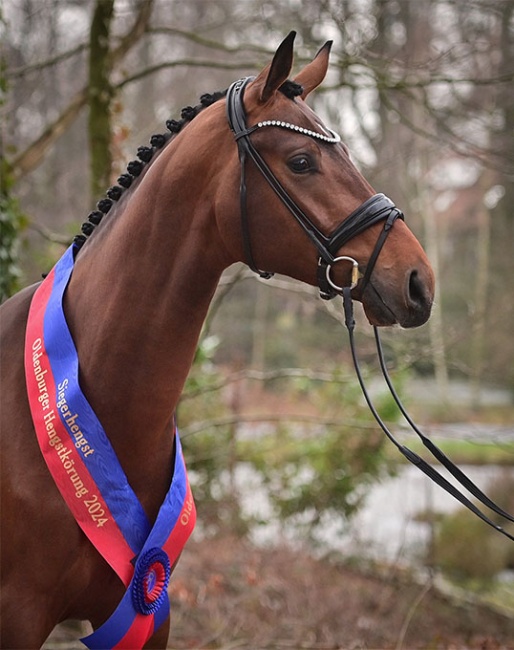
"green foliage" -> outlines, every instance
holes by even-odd
[[[379,474],[382,459],[380,452],[382,440],[377,440],[376,430],[361,430],[356,433],[343,426],[333,427],[313,438],[306,438],[283,427],[277,428],[272,443],[267,439],[260,445],[255,445],[251,459],[262,475],[278,517],[284,519],[300,516],[309,529],[319,523],[323,513],[329,511],[348,518],[357,511],[364,495],[363,487]]]
[[[0,303],[5,300],[20,288],[21,271],[19,266],[20,234],[27,225],[27,220],[20,207],[18,200],[13,197],[9,191],[8,175],[6,161],[2,160],[0,165],[5,171],[0,170],[1,179],[0,184]]]
[[[194,363],[186,384],[178,411],[178,427],[186,432],[183,438],[184,451],[199,515],[199,522],[207,533],[214,534],[225,527],[243,534],[246,532],[246,525],[241,516],[237,496],[229,486],[235,462],[233,442],[235,431],[229,426],[216,426],[217,421],[227,415],[227,409],[217,390],[222,383],[221,374],[212,361],[218,344],[217,337],[212,336],[202,339],[196,353]],[[192,435],[187,434],[188,427],[193,427],[200,425],[201,429]],[[208,423],[202,428],[202,422]]]
[[[456,513],[443,517],[438,528],[433,548],[431,552],[433,562],[450,578],[460,582],[474,580],[487,587],[498,573],[505,569],[514,567],[514,550],[512,542],[487,525],[466,509],[460,509]],[[496,481],[488,491],[492,499],[508,512],[514,511],[514,478],[506,474]],[[513,533],[514,527],[493,516],[492,519]]]
[[[27,225],[27,218],[23,213],[18,201],[12,194],[12,188],[14,183],[10,167],[5,157],[5,153],[2,148],[0,160],[0,304],[20,288],[21,271],[19,265],[20,234]],[[0,56],[0,108],[4,105],[7,88],[7,81],[5,77],[5,60]],[[0,23],[2,18],[0,13]]]
[[[333,382],[302,378],[269,380],[264,394],[280,395],[289,405],[308,400],[324,416],[314,417],[305,422],[276,417],[267,422],[265,414],[258,426],[240,428],[244,417],[230,408],[231,399],[227,399],[227,393],[238,389],[227,381],[211,360],[216,348],[208,338],[200,347],[184,393],[179,412],[179,424],[183,434],[185,451],[201,523],[210,534],[227,527],[244,534],[256,522],[246,519],[241,511],[238,488],[235,480],[236,470],[243,462],[253,469],[270,500],[276,519],[303,523],[307,534],[313,533],[325,513],[336,514],[341,521],[355,514],[362,502],[368,486],[378,477],[393,469],[384,452],[385,438],[370,420],[371,416],[363,406],[358,385],[344,378],[349,371],[338,366],[333,370]],[[378,399],[382,415],[390,414],[390,400]]]
[[[336,515],[341,521],[354,515],[362,504],[369,485],[394,468],[385,453],[386,439],[370,419],[371,415],[362,405],[359,386],[347,383],[343,388],[338,381],[323,383],[310,381],[310,399],[331,415],[330,422],[309,428],[290,425],[277,426],[273,433],[247,445],[247,456],[262,475],[262,479],[275,510],[275,515],[281,520],[291,519],[297,522],[301,521],[307,534],[312,534],[325,513]],[[390,410],[389,400],[380,399],[382,415]]]
[[[476,517],[466,511],[460,511],[455,514],[444,518],[440,526],[434,549],[434,558],[437,565],[448,576],[459,581],[473,578],[486,582],[492,580],[497,573],[506,567],[508,547],[508,540],[504,540],[494,531],[489,532],[486,525]]]

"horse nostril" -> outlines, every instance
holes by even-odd
[[[412,270],[409,276],[408,285],[408,298],[411,304],[412,305],[419,308],[426,308],[428,303],[427,293],[425,285],[419,275],[418,270]]]

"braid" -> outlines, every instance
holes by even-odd
[[[81,227],[81,234],[74,236],[73,243],[77,252],[92,234],[95,228],[112,208],[114,203],[120,200],[125,192],[142,173],[146,165],[150,163],[155,153],[164,147],[166,143],[205,108],[211,105],[226,95],[226,90],[208,94],[203,94],[200,98],[200,104],[194,107],[188,106],[182,109],[180,121],[172,119],[165,121],[169,134],[153,134],[150,139],[150,146],[140,146],[137,150],[137,159],[128,163],[126,172],[118,177],[117,184],[109,188],[106,193],[106,198],[101,199],[97,204],[97,208],[90,213],[87,220]]]

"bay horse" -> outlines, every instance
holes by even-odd
[[[261,73],[221,93],[202,97],[201,105],[183,110],[182,120],[167,123],[171,134],[152,137],[152,146],[140,148],[139,156],[90,216],[77,240],[75,266],[64,296],[63,309],[80,361],[80,386],[102,424],[121,465],[150,522],[154,521],[172,480],[175,443],[174,415],[196,348],[203,323],[222,272],[232,263],[245,262],[255,269],[279,273],[317,286],[321,269],[334,294],[352,281],[352,296],[361,301],[368,319],[374,325],[420,326],[428,319],[434,294],[434,276],[423,249],[401,218],[396,220],[378,257],[372,254],[384,224],[368,217],[380,209],[390,214],[393,203],[373,190],[350,160],[348,150],[304,101],[323,80],[328,69],[330,42],[291,80],[294,32],[289,33]],[[39,448],[28,402],[24,364],[24,341],[29,309],[38,284],[21,291],[1,306],[1,477],[2,543],[1,637],[3,649],[40,647],[56,624],[67,619],[89,620],[95,630],[107,620],[125,594],[124,584],[84,534],[59,493]],[[169,614],[143,647],[165,648],[169,630]],[[350,237],[331,237],[356,211],[365,221]],[[356,264],[363,268],[374,266],[372,278],[349,277]]]

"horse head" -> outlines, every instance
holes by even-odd
[[[329,298],[338,293],[340,288],[351,283],[352,268],[358,266],[362,274],[352,291],[352,297],[362,302],[366,315],[372,324],[382,326],[398,323],[406,328],[423,324],[429,318],[434,292],[434,276],[429,262],[420,244],[404,222],[403,216],[385,196],[377,195],[352,162],[347,148],[306,103],[307,96],[319,86],[327,73],[331,42],[326,43],[311,62],[289,81],[293,58],[294,31],[280,45],[272,61],[256,78],[243,80],[229,90],[227,101],[228,118],[238,144],[239,162],[233,147],[231,160],[225,167],[232,180],[231,207],[224,212],[231,217],[230,223],[221,224],[227,243],[238,258],[266,277],[275,271],[314,285],[319,284],[320,272],[323,280],[329,279]],[[387,238],[374,250],[384,228],[384,221],[391,210],[396,210],[394,227],[387,225]],[[349,215],[357,218],[356,228],[348,236],[338,236]],[[235,185],[241,174],[239,206],[235,202],[239,193]],[[242,215],[242,225],[234,225],[233,215]]]

